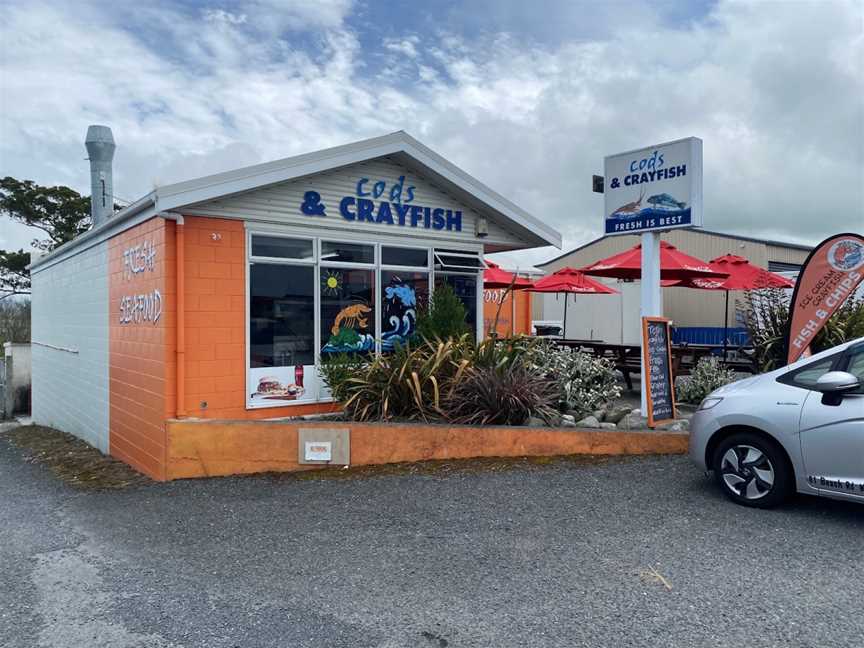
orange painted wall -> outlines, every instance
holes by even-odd
[[[509,336],[514,333],[528,335],[532,334],[532,304],[531,293],[523,291],[514,291],[508,294],[501,307],[497,329],[498,335],[502,337]],[[483,304],[484,331],[487,335],[494,323],[500,297],[504,293],[504,289],[488,290],[484,289]],[[514,321],[512,304],[514,299],[516,303],[516,316]],[[515,327],[511,328],[511,320],[515,322]]]
[[[330,404],[315,404],[246,410],[246,362],[245,347],[246,325],[246,284],[245,231],[242,221],[186,216],[185,221],[185,301],[186,349],[185,414],[191,417],[211,418],[254,419],[294,416],[336,410],[337,406]]]
[[[679,432],[587,430],[567,428],[495,427],[467,427],[440,425],[363,424],[350,422],[296,423],[233,421],[169,421],[168,426],[169,451],[168,460],[168,479],[252,473],[268,471],[292,471],[320,469],[320,465],[298,464],[298,428],[344,428],[350,430],[350,460],[352,465],[369,465],[441,459],[490,457],[548,456],[582,454],[605,455],[682,454],[687,452],[688,434]]]
[[[154,218],[109,240],[109,356],[109,406],[110,454],[156,479],[165,479],[166,447],[165,419],[174,413],[174,329],[175,315],[174,234],[173,225],[160,218]],[[123,299],[140,295],[152,295],[158,290],[160,304],[149,311],[150,317],[142,320],[131,309],[122,310]],[[152,251],[152,263],[147,265],[142,255],[132,259],[132,264],[143,269],[133,273],[124,261],[124,252],[146,244]],[[134,321],[121,322],[124,313]]]

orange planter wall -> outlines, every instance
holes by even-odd
[[[227,475],[273,471],[295,471],[321,468],[298,463],[298,428],[346,428],[350,430],[350,460],[352,465],[369,465],[439,459],[570,455],[575,454],[619,455],[657,454],[684,454],[687,450],[688,437],[686,433],[637,431],[614,431],[513,427],[467,427],[440,425],[361,424],[349,422],[289,422],[283,423],[236,421],[169,421],[168,479]]]

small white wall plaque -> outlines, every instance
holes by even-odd
[[[304,461],[332,461],[332,443],[329,441],[305,441]]]
[[[300,427],[298,431],[298,442],[297,451],[298,463],[302,464],[335,465],[350,465],[350,428]]]

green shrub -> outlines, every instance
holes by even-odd
[[[735,381],[734,371],[725,367],[716,356],[702,357],[694,368],[691,375],[680,378],[676,387],[676,396],[679,401],[692,404],[699,404],[709,393],[722,386]]]
[[[450,338],[459,339],[471,330],[466,322],[466,310],[464,305],[449,285],[445,284],[436,287],[430,297],[428,306],[419,312],[416,327],[417,335],[428,340],[438,339],[443,340]]]
[[[481,367],[498,367],[509,366],[516,363],[525,362],[531,355],[539,344],[543,343],[543,339],[520,335],[504,338],[488,338],[483,340],[472,349],[466,349],[472,362],[472,366]]]
[[[827,322],[825,326],[815,338],[812,351],[815,353],[860,337],[864,336],[864,297],[859,298],[847,298]]]
[[[436,338],[408,345],[398,345],[392,353],[380,355],[363,364],[349,364],[340,359],[324,367],[324,379],[336,399],[342,402],[346,413],[355,420],[452,420],[452,416],[463,418],[466,414],[453,399],[461,383],[471,377],[477,390],[500,387],[499,392],[487,392],[487,398],[499,399],[502,407],[509,402],[507,394],[524,392],[525,406],[515,403],[495,420],[525,420],[524,412],[536,407],[536,415],[543,416],[544,390],[537,390],[537,372],[522,371],[522,363],[536,344],[535,340],[522,336],[500,340],[487,339],[477,344],[468,333],[444,340]],[[459,404],[467,399],[467,392],[460,393]],[[517,380],[524,380],[526,385],[520,386]]]
[[[464,356],[474,349],[466,335],[454,340],[428,340],[416,345],[398,345],[392,353],[377,356],[363,369],[344,382],[344,409],[349,416],[358,421],[399,419],[428,421],[443,419],[442,401],[448,397],[464,375],[471,362],[470,358]]]
[[[789,306],[791,295],[787,290],[769,288],[745,292],[743,303],[744,324],[747,329],[753,344],[757,368],[764,373],[786,365],[787,355],[785,345],[789,319]],[[825,325],[813,339],[811,350],[814,354],[858,337],[864,336],[864,298],[849,298],[842,305],[828,320]]]
[[[469,369],[464,379],[456,385],[444,405],[447,419],[455,423],[487,425],[523,425],[532,415],[549,421],[555,414],[554,406],[557,396],[556,387],[542,376],[521,363],[516,362],[499,366],[488,366]]]
[[[785,338],[787,332],[790,295],[780,289],[769,288],[745,292],[744,301],[744,323],[754,347],[755,361],[759,371],[770,371],[786,364]]]
[[[557,407],[562,411],[574,410],[583,417],[620,397],[622,389],[616,377],[614,365],[612,361],[587,353],[566,348],[560,348],[549,342],[544,342],[533,347],[526,352],[526,363],[553,384],[557,392]]]
[[[348,379],[357,375],[369,360],[354,354],[340,353],[321,357],[320,372],[323,381],[335,400],[342,402],[348,398],[347,383]]]

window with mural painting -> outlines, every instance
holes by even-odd
[[[429,272],[382,270],[381,275],[382,296],[381,294],[382,322],[381,349],[383,353],[391,351],[399,344],[405,344],[415,333],[418,309],[424,308],[427,304],[429,292]]]
[[[375,349],[375,273],[373,269],[366,269],[322,266],[320,272],[320,312],[322,355],[341,353],[355,353],[366,354],[373,353]]]
[[[317,366],[330,355],[344,353],[371,356],[376,352],[389,353],[415,336],[418,312],[428,306],[433,281],[450,285],[466,306],[468,323],[473,331],[476,327],[479,257],[478,253],[407,245],[378,245],[366,242],[325,240],[265,232],[249,234],[248,245],[249,262],[248,383],[247,408],[279,406],[330,398]]]

